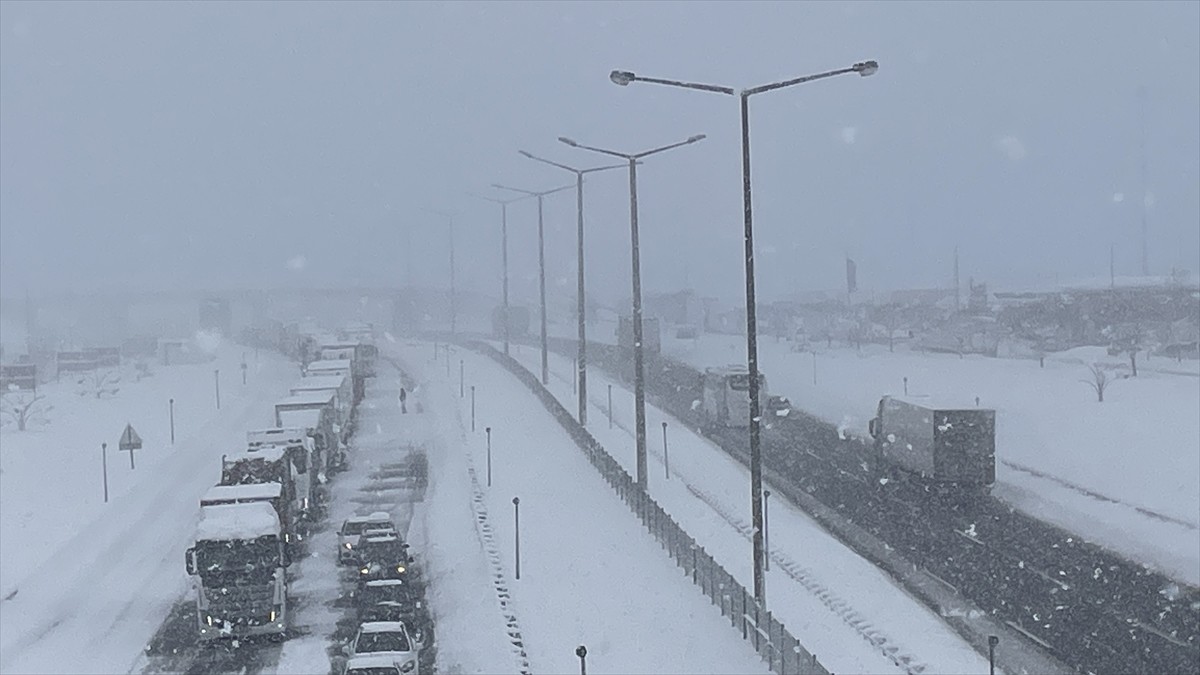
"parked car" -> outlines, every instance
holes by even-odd
[[[359,567],[358,579],[360,586],[366,582],[381,579],[402,579],[411,578],[410,567],[415,559],[408,553],[409,545],[393,532],[379,536],[362,537],[355,549]]]
[[[338,534],[338,562],[344,564],[357,562],[357,556],[356,549],[365,531],[375,529],[388,528],[394,532],[395,528],[391,520],[390,515],[385,512],[375,512],[365,516],[354,516],[345,520]]]
[[[410,630],[410,635],[419,648],[424,648],[432,637],[432,621],[428,611],[423,602],[418,588],[406,579],[381,579],[367,582],[357,595],[358,619],[360,623],[402,621]]]
[[[418,669],[419,648],[411,638],[406,625],[402,622],[369,622],[361,624],[355,637],[350,644],[343,648],[343,653],[348,656],[347,671],[353,663],[357,667],[364,662],[355,663],[356,658],[365,656],[380,659],[375,663],[392,664],[404,674],[413,673]]]

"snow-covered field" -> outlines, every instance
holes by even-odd
[[[4,595],[0,607],[0,670],[7,672],[126,672],[187,587],[182,555],[194,533],[200,495],[220,478],[220,454],[244,445],[246,429],[270,426],[271,405],[298,374],[281,356],[248,352],[248,385],[241,385],[242,348],[226,344],[215,349],[216,360],[206,364],[159,367],[153,376],[138,383],[125,374],[115,398],[78,397],[75,384],[48,385],[44,390],[53,407],[49,424],[35,431],[3,431],[0,455],[0,525],[0,565]],[[131,423],[145,442],[130,470],[128,454],[115,449],[124,424]],[[109,504],[103,502],[101,442],[108,442]],[[175,398],[176,444],[170,445],[168,398]],[[221,409],[216,411],[213,370],[221,372]]]

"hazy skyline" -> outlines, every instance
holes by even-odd
[[[0,3],[0,286],[7,297],[34,291],[379,285],[448,283],[445,221],[420,209],[455,210],[459,287],[495,294],[499,276],[499,207],[466,194],[500,195],[491,182],[541,190],[570,182],[572,176],[519,157],[518,149],[581,167],[606,163],[603,158],[556,143],[556,137],[633,152],[704,133],[706,141],[651,158],[638,174],[644,284],[647,292],[693,285],[702,293],[736,300],[742,292],[740,161],[737,99],[640,84],[619,88],[607,79],[611,69],[743,88],[876,58],[882,67],[875,77],[846,76],[757,97],[751,103],[759,298],[767,300],[798,290],[844,288],[844,255],[856,259],[861,289],[949,286],[954,246],[960,249],[962,274],[998,287],[1108,275],[1109,246],[1117,246],[1117,274],[1139,274],[1141,254],[1139,88],[1144,86],[1150,270],[1200,269],[1200,3],[101,3]],[[597,296],[620,297],[629,292],[628,186],[625,171],[588,177],[588,284]],[[548,287],[574,293],[575,201],[571,191],[546,199]],[[536,281],[536,204],[530,199],[508,209],[514,293],[527,293]]]

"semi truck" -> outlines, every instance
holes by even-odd
[[[700,410],[708,426],[748,427],[750,419],[749,372],[745,366],[732,365],[721,367],[709,367],[701,375],[701,389]],[[759,373],[758,391],[760,404],[760,416],[767,415],[771,408],[765,375]]]
[[[301,428],[313,441],[313,463],[316,467],[317,475],[313,477],[316,481],[323,482],[333,468],[342,466],[345,461],[345,448],[335,423],[332,410],[327,407],[309,408],[276,410],[276,423],[281,428]]]
[[[280,486],[279,502],[284,538],[289,541],[297,540],[300,534],[298,529],[302,508],[308,504],[297,488],[296,477],[299,473],[289,460],[284,449],[277,447],[265,447],[222,456],[222,472],[219,486],[236,487],[276,484]],[[246,488],[252,493],[254,488]]]
[[[247,431],[247,453],[252,454],[261,452],[267,448],[281,450],[291,466],[291,481],[293,485],[291,496],[295,512],[302,518],[308,517],[310,508],[318,500],[317,488],[319,484],[314,467],[319,468],[315,440],[308,435],[307,429],[300,427],[287,427]]]
[[[894,468],[932,483],[988,490],[995,481],[995,410],[944,404],[918,398],[883,396],[878,405],[877,416],[870,421],[869,431],[873,438],[876,461],[885,474]]]
[[[657,318],[649,317],[642,317],[642,342],[643,352],[647,354],[659,354],[661,350],[660,326]],[[634,345],[633,334],[633,322],[630,316],[621,316],[618,323],[617,334],[618,346],[624,349],[632,349]]]
[[[278,514],[269,503],[253,503],[203,506],[192,546],[185,553],[186,570],[193,579],[196,617],[200,640],[207,641],[228,637],[286,634],[290,619],[290,610],[286,569],[290,562]]]
[[[353,395],[352,402],[355,406],[360,402],[365,394],[365,380],[363,375],[356,366],[353,359],[323,359],[310,362],[305,369],[304,373],[305,377],[316,376],[343,375],[351,378]]]
[[[333,393],[333,404],[335,412],[334,421],[340,428],[342,440],[347,441],[353,429],[355,407],[353,403],[352,378],[341,375],[315,375],[303,378],[290,388],[290,396],[323,395],[327,393]]]

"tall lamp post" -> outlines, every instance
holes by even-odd
[[[540,324],[541,352],[541,380],[543,385],[549,385],[547,324],[546,307],[543,209],[543,201],[545,196],[568,189],[572,185],[567,185],[544,191],[531,191],[493,183],[493,187],[520,193],[537,198],[538,212],[538,248],[539,270]]]
[[[583,187],[583,178],[585,174],[612,169],[623,168],[626,164],[618,164],[592,168],[582,170],[536,156],[521,149],[520,154],[530,159],[574,173],[576,177],[577,205],[577,314],[578,336],[577,361],[578,403],[578,418],[581,425],[585,427],[587,423],[586,330],[585,279]]]
[[[450,309],[450,331],[453,336],[456,332],[456,288],[455,277],[456,271],[454,241],[454,214],[452,213],[427,208],[422,210],[445,217],[448,223],[449,249]]]
[[[502,333],[504,354],[509,356],[510,346],[509,299],[508,289],[509,287],[508,266],[507,225],[507,206],[526,197],[520,197],[506,200],[470,193],[474,196],[500,205],[502,218],[501,225],[502,275],[502,291],[503,325]]]
[[[644,491],[647,487],[647,464],[646,445],[642,318],[637,196],[637,166],[642,158],[703,140],[707,136],[699,134],[682,141],[634,154],[625,153],[584,145],[565,137],[559,137],[559,141],[570,146],[627,160],[629,172],[631,227],[633,353],[634,353],[637,485]]]
[[[747,321],[747,353],[749,377],[749,431],[750,435],[752,515],[754,528],[753,538],[754,598],[761,604],[765,604],[763,533],[763,515],[760,434],[761,408],[759,398],[759,383],[754,275],[754,263],[749,120],[748,101],[750,96],[843,74],[856,73],[864,77],[874,74],[878,69],[878,63],[872,60],[857,63],[849,67],[772,83],[738,91],[729,87],[638,76],[634,72],[613,70],[609,78],[617,85],[626,86],[633,82],[644,82],[704,91],[740,97],[742,151],[744,223],[746,313]]]

